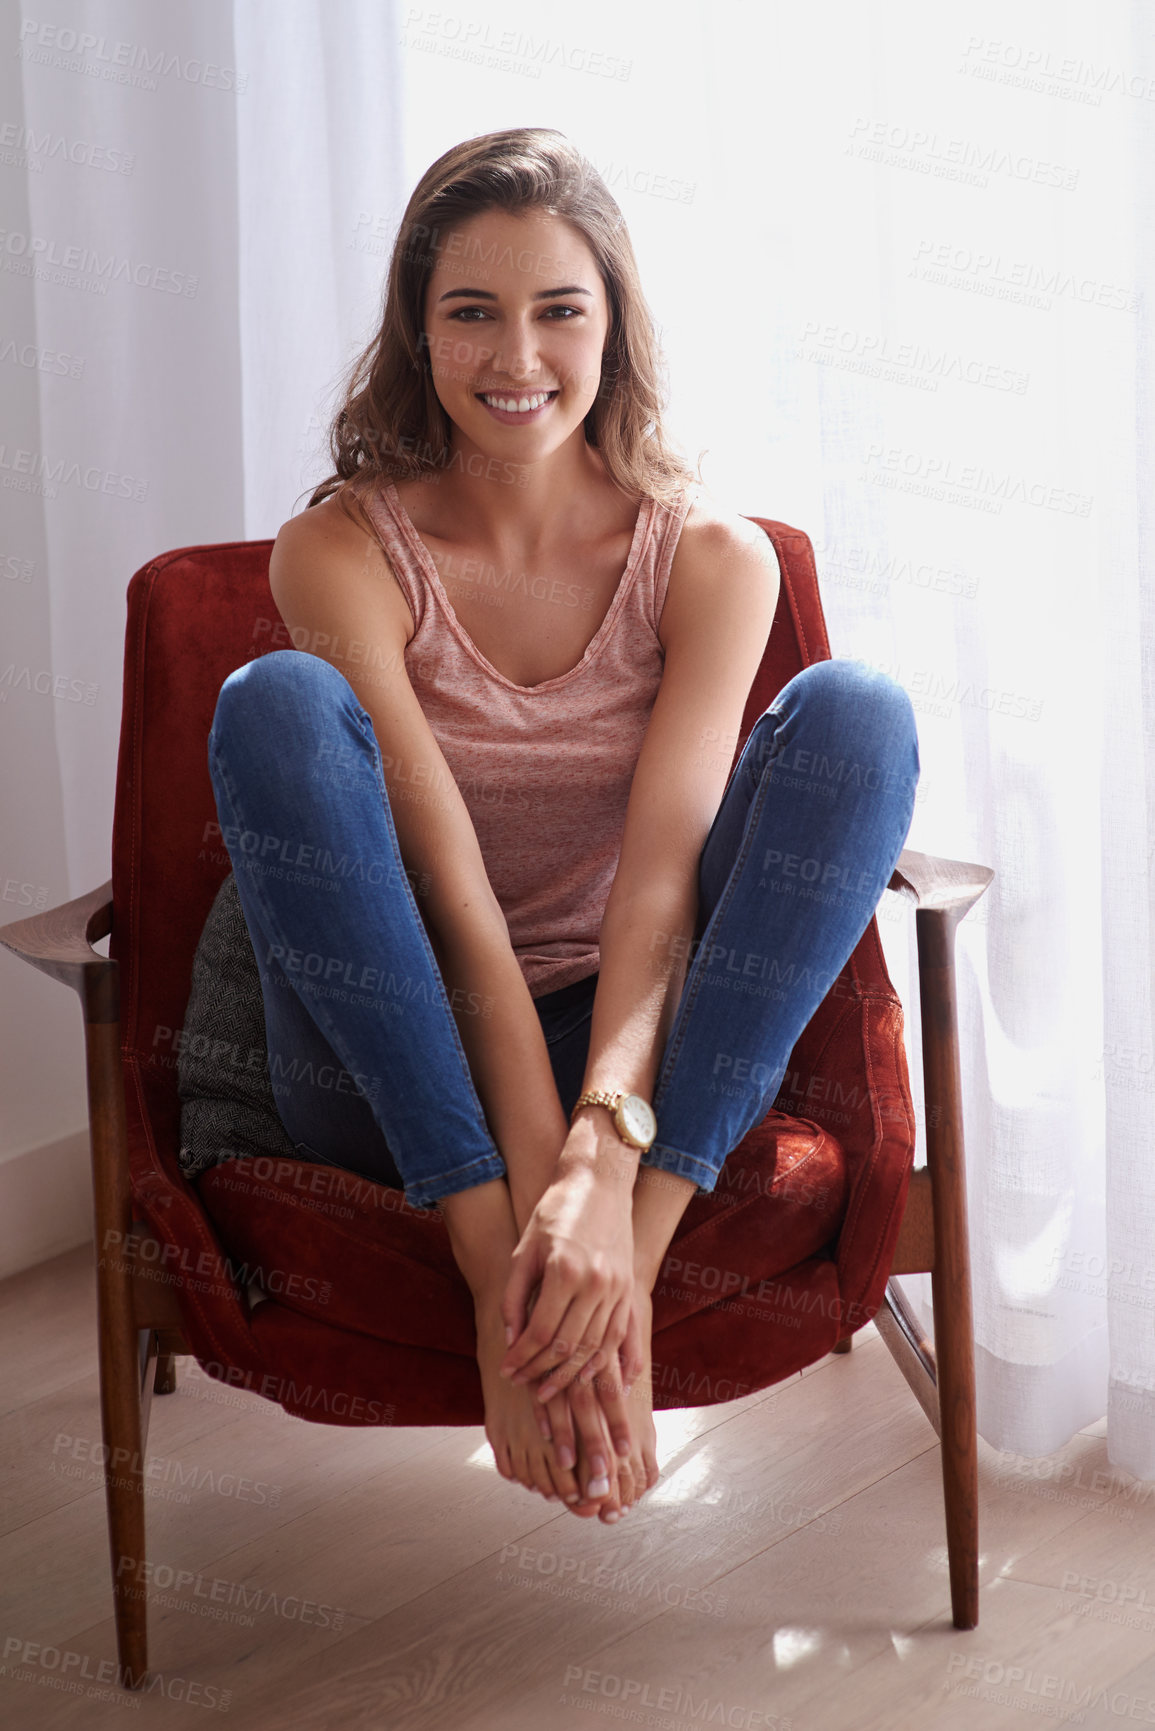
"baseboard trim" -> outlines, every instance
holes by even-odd
[[[35,1147],[0,1163],[0,1280],[92,1240],[94,1234],[91,1165],[87,1127],[67,1136]]]

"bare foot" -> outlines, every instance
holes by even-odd
[[[546,1404],[554,1445],[565,1460],[577,1455],[577,1475],[584,1493],[582,1501],[570,1505],[571,1512],[587,1518],[596,1512],[603,1520],[616,1519],[619,1508],[624,1513],[658,1482],[660,1475],[652,1407],[652,1298],[648,1287],[638,1279],[633,1292],[634,1317],[631,1326],[642,1361],[641,1370],[625,1396],[619,1374],[600,1373],[588,1383],[580,1377]],[[599,1500],[608,1475],[609,1489],[603,1500]]]
[[[506,1350],[505,1326],[500,1309],[500,1291],[491,1300],[475,1302],[478,1365],[481,1375],[485,1408],[485,1429],[500,1475],[552,1500],[575,1504],[581,1500],[581,1488],[574,1472],[560,1466],[555,1443],[542,1435],[541,1418],[542,1408],[531,1385],[517,1385],[497,1374]]]
[[[660,1476],[657,1454],[657,1440],[653,1414],[652,1358],[652,1299],[650,1290],[640,1279],[634,1285],[633,1302],[637,1317],[643,1358],[643,1369],[634,1382],[626,1399],[631,1437],[635,1443],[630,1462],[639,1497],[656,1485]]]
[[[639,1491],[629,1461],[615,1453],[608,1422],[593,1387],[576,1380],[548,1404],[555,1445],[563,1435],[577,1451],[577,1479],[585,1491],[580,1500],[569,1505],[570,1511],[584,1519],[598,1515],[605,1524],[614,1524],[631,1507]],[[559,1408],[567,1409],[563,1417]]]
[[[652,1409],[652,1301],[649,1290],[640,1280],[635,1283],[630,1331],[625,1346],[633,1335],[642,1364],[627,1395],[623,1384],[619,1358],[612,1371],[600,1370],[587,1384],[580,1375],[565,1393],[588,1391],[595,1396],[597,1417],[613,1441],[622,1488],[620,1498],[623,1508],[631,1506],[659,1481],[660,1473],[657,1460],[656,1435]],[[585,1486],[583,1467],[579,1457],[578,1477]],[[555,1441],[559,1436],[559,1422],[551,1423]],[[595,1439],[587,1443],[587,1455],[594,1446]],[[575,1415],[580,1409],[574,1404]]]

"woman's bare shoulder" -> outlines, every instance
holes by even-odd
[[[302,552],[314,554],[323,546],[339,557],[344,552],[364,555],[366,541],[376,542],[369,519],[347,488],[328,496],[325,500],[298,513],[281,525],[274,543],[274,553],[293,557]]]
[[[290,518],[281,527],[274,541],[268,570],[274,594],[279,586],[308,594],[319,580],[324,584],[344,577],[356,579],[391,577],[390,590],[396,586],[393,569],[368,516],[348,487]]]
[[[270,558],[269,581],[274,600],[289,623],[290,614],[303,623],[352,609],[366,630],[398,632],[406,642],[414,631],[413,619],[390,562],[366,514],[345,489],[345,499],[335,494],[284,522],[275,539]]]
[[[779,566],[773,542],[759,524],[710,492],[703,484],[697,483],[694,490],[692,503],[684,521],[675,555],[674,567],[698,566],[705,562],[729,561],[737,557],[749,563],[751,559],[778,574]]]

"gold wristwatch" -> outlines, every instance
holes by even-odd
[[[600,1090],[588,1090],[580,1095],[571,1113],[571,1124],[579,1108],[588,1105],[600,1105],[610,1110],[618,1134],[628,1145],[643,1152],[648,1150],[657,1136],[657,1122],[652,1107],[641,1096],[619,1090],[612,1092]]]

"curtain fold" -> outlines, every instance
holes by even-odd
[[[76,0],[47,14],[4,0],[0,70],[0,511],[0,710],[6,826],[0,858],[0,920],[80,894],[108,876],[128,579],[149,557],[178,546],[273,535],[323,473],[326,418],[347,361],[372,332],[381,292],[383,234],[403,200],[401,69],[395,6],[360,0],[325,9],[309,0],[204,0],[195,7],[159,8],[142,0]],[[65,994],[35,987],[13,963],[0,1014],[0,1087],[9,1103],[0,1160],[68,1133],[86,1120],[83,1066],[76,1060],[62,1079],[55,1053],[75,1048],[74,1011]]]

